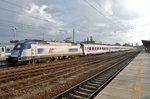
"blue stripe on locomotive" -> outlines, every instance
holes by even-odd
[[[18,57],[21,57],[21,55],[26,46],[30,44],[34,44],[38,43],[32,40],[23,40],[19,42],[16,44],[21,43],[21,48],[19,49],[19,53]]]
[[[44,49],[42,48],[38,48],[38,54],[40,54],[44,53]]]
[[[68,52],[78,52],[78,48],[70,48],[69,47]]]

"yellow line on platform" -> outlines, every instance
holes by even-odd
[[[138,71],[136,75],[136,79],[133,89],[132,98],[130,99],[139,99],[140,98],[141,88],[141,77],[140,77],[143,70],[143,64],[144,66],[142,58],[139,62],[139,65],[136,67],[138,67]]]

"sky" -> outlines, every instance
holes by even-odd
[[[149,7],[150,1],[148,0],[0,0],[0,42],[8,42],[15,39],[21,40],[26,39],[34,39],[57,40],[63,40],[68,37],[72,37],[73,33],[73,29],[75,29],[75,41],[82,41],[88,37],[92,36],[96,41],[100,41],[106,44],[114,44],[117,42],[121,44],[128,43],[133,44],[137,43],[141,44],[141,39],[150,40],[150,11],[149,13],[150,5]]]

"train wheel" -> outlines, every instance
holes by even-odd
[[[57,61],[58,57],[54,57],[53,56],[52,61]]]
[[[46,62],[47,60],[48,59],[44,58],[43,57],[42,62]]]
[[[67,59],[69,57],[67,56],[63,56],[63,59]]]
[[[29,65],[35,65],[37,62],[37,60],[33,59],[29,61],[28,64]]]
[[[37,62],[36,58],[35,61],[34,59],[32,65],[35,65]]]
[[[29,65],[31,65],[31,60],[30,60],[26,63]]]
[[[49,58],[47,58],[46,61],[46,63],[50,63],[51,59]]]

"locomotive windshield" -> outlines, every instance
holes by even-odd
[[[16,44],[14,48],[14,50],[19,50],[21,48],[21,44]]]

